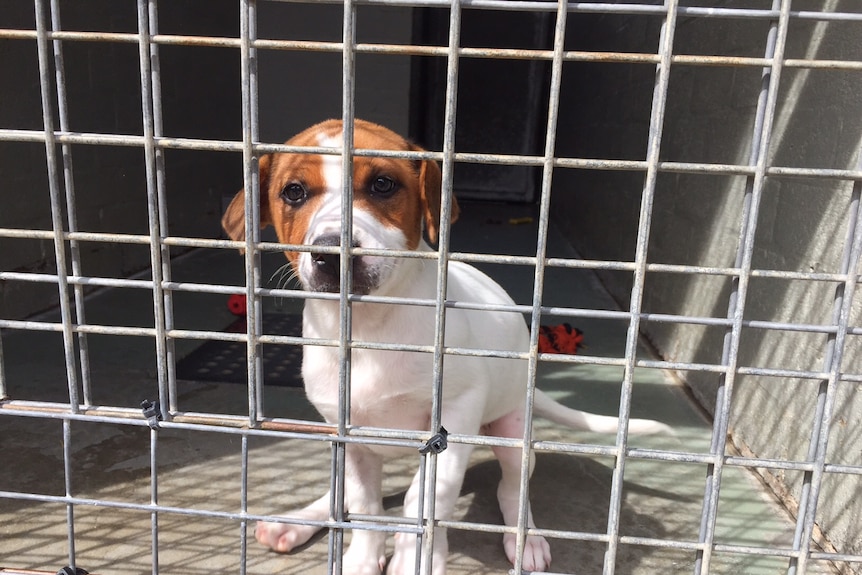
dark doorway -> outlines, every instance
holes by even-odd
[[[459,62],[456,134],[456,149],[460,152],[500,154],[536,155],[542,154],[550,68],[549,61],[462,57]],[[474,48],[551,49],[553,17],[550,13],[505,12],[481,10],[464,10],[462,14],[460,46]],[[412,137],[429,149],[442,150],[447,60],[442,57],[415,57],[413,65],[410,130]],[[536,200],[540,171],[538,167],[459,163],[455,167],[455,193],[460,198],[528,202]],[[421,45],[447,46],[448,42],[449,10],[426,8],[414,11],[414,42]]]

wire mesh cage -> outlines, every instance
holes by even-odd
[[[859,573],[861,560],[862,301],[857,293],[862,239],[861,7],[854,0],[592,1],[424,0],[100,2],[13,0],[0,13],[0,308],[0,572],[66,572],[341,572],[343,551],[357,534],[381,533],[416,542],[414,573],[526,573],[522,560],[532,537],[549,538],[558,573]],[[244,238],[225,239],[218,221],[236,190],[264,190],[259,163],[268,154],[314,154],[343,166],[378,158],[439,163],[442,193],[439,241],[428,251],[353,247],[348,224],[331,250],[343,265],[339,290],[322,294],[296,285],[282,252],[310,252],[310,245],[283,243],[260,225],[261,195],[247,194]],[[445,366],[461,360],[525,365],[523,436],[441,432]],[[429,360],[427,421],[409,430],[383,421],[359,424],[350,417],[351,365],[365,352],[421,354]],[[365,254],[426,262],[436,270],[434,298],[351,292],[349,260]],[[508,350],[450,345],[446,320],[460,313],[524,315],[531,336],[527,349]],[[407,452],[383,464],[385,513],[351,513],[344,496],[346,450],[385,448]],[[424,344],[363,339],[352,310],[364,305],[433,309]],[[301,391],[302,347],[337,349],[340,415],[326,423]],[[620,418],[615,433],[574,432],[533,416],[536,389],[566,405]],[[513,296],[510,305],[447,296],[452,267],[466,263],[486,271]],[[451,448],[473,451],[454,513],[435,513],[437,466]],[[497,512],[495,449],[515,448],[519,458],[517,518],[507,521]],[[287,555],[275,554],[253,540],[257,521],[301,526],[323,533]],[[419,144],[408,151],[351,145],[359,117],[388,125]],[[339,305],[337,339],[302,332],[303,303],[327,299]],[[327,116],[342,120],[339,140],[311,147],[279,142]],[[635,437],[628,427],[637,418],[661,419],[675,434]],[[556,329],[578,336],[569,349],[545,345]],[[448,530],[447,564],[426,560]],[[309,504],[324,508],[324,519],[287,511]],[[418,489],[418,508],[400,507],[407,489]],[[502,534],[514,541],[511,566],[499,543]],[[346,192],[340,219],[352,222],[351,194]],[[342,189],[353,190],[354,172],[342,169]]]

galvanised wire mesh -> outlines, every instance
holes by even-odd
[[[769,154],[776,121],[782,75],[789,70],[823,70],[846,75],[862,74],[862,61],[789,57],[786,51],[788,28],[797,22],[840,23],[862,27],[862,14],[858,10],[796,8],[791,0],[752,2],[746,7],[718,1],[692,7],[675,0],[656,3],[572,2],[477,0],[350,0],[326,2],[342,8],[341,41],[278,40],[258,37],[258,1],[239,0],[239,33],[235,38],[160,33],[157,0],[138,0],[136,32],[71,31],[62,29],[60,1],[33,0],[33,29],[1,29],[0,40],[36,42],[43,129],[2,128],[1,141],[44,144],[51,218],[51,229],[1,228],[0,239],[42,239],[53,245],[56,274],[0,270],[0,281],[56,285],[60,322],[0,318],[1,329],[61,333],[67,369],[66,402],[17,400],[4,374],[4,359],[0,345],[0,416],[61,420],[63,425],[65,495],[57,496],[2,490],[2,499],[65,504],[69,566],[76,567],[76,509],[87,506],[124,509],[152,514],[152,573],[159,573],[159,523],[166,515],[238,521],[241,572],[246,572],[247,528],[254,520],[277,519],[247,512],[249,440],[258,436],[314,440],[332,444],[331,488],[342,495],[344,446],[352,442],[421,447],[430,433],[351,427],[346,407],[337,425],[266,416],[260,367],[262,345],[328,345],[341,350],[340,389],[347,407],[351,348],[386,349],[433,353],[435,400],[430,431],[439,427],[442,365],[449,354],[520,358],[529,361],[529,390],[533,391],[540,361],[623,367],[619,415],[623,422],[612,446],[537,441],[531,436],[532,404],[529,397],[524,440],[452,435],[451,442],[522,447],[521,514],[517,528],[520,559],[527,533],[604,545],[604,574],[614,573],[620,544],[687,551],[694,555],[694,573],[709,573],[715,553],[784,558],[787,573],[804,573],[813,562],[830,562],[843,570],[857,569],[862,555],[816,547],[818,502],[831,495],[822,488],[829,474],[861,475],[862,465],[829,463],[827,456],[838,385],[860,385],[862,375],[844,370],[842,360],[862,330],[851,321],[862,244],[861,165],[844,169],[775,164]],[[375,252],[351,247],[349,225],[341,233],[342,288],[339,295],[266,287],[261,268],[261,253],[310,248],[261,240],[255,194],[246,194],[247,232],[244,242],[170,234],[164,154],[171,149],[242,153],[245,189],[258,189],[257,157],[272,152],[310,152],[339,155],[346,166],[358,155],[434,159],[442,163],[443,190],[452,190],[455,163],[531,166],[541,171],[535,255],[521,256],[449,252],[451,193],[444,194],[439,249],[429,253],[395,253],[401,257],[426,257],[438,261],[437,299],[431,302],[348,294],[349,254]],[[433,57],[447,62],[442,149],[428,152],[399,152],[343,148],[303,148],[261,141],[259,129],[257,57],[264,50],[342,54],[344,141],[352,141],[355,101],[356,56],[368,54]],[[646,64],[655,68],[646,153],[642,159],[563,157],[556,154],[563,66],[569,62]],[[535,156],[460,151],[455,143],[459,66],[464,58],[539,60],[549,63],[550,73],[543,151]],[[727,164],[666,161],[661,155],[672,68],[713,67],[761,70],[762,84],[751,106],[752,122],[748,162]],[[839,271],[833,273],[756,268],[758,216],[767,181],[781,177],[848,182],[852,187]],[[561,170],[627,171],[644,174],[634,258],[620,261],[548,257],[547,246],[553,176]],[[649,248],[658,178],[662,173],[744,177],[745,188],[735,261],[726,267],[651,262]],[[175,137],[164,130],[159,51],[169,46],[224,48],[240,52],[242,138],[233,140]],[[708,451],[642,449],[629,446],[626,428],[631,406],[633,375],[637,367],[714,375],[718,379],[711,444]],[[746,375],[811,380],[819,385],[808,453],[803,460],[738,455],[726,447],[735,382]],[[608,456],[614,461],[606,533],[528,529],[524,515],[531,452],[556,452]],[[70,127],[64,50],[81,44],[122,43],[137,48],[142,134],[74,132]],[[162,430],[200,431],[240,438],[242,454],[241,509],[233,512],[174,507],[160,503],[157,457]],[[85,146],[128,147],[144,151],[148,224],[146,234],[87,232],[78,225],[72,149]],[[696,539],[641,537],[620,534],[625,466],[633,460],[703,464],[706,470],[699,532]],[[71,477],[71,425],[78,421],[150,428],[150,502],[138,504],[77,496]],[[801,472],[804,478],[795,513],[796,529],[791,546],[775,546],[766,541],[734,546],[715,541],[722,475],[727,467]],[[175,343],[189,340],[235,341],[247,345],[247,417],[184,411],[177,386]],[[92,336],[143,336],[154,343],[159,402],[149,411],[96,403],[89,370],[88,339]],[[747,319],[745,311],[751,281],[760,278],[823,282],[835,287],[831,322],[825,325]],[[535,269],[531,305],[485,306],[445,299],[448,261],[527,265]],[[443,339],[446,309],[505,309],[529,315],[531,348],[525,353],[446,348]],[[448,9],[449,44],[440,46],[357,43],[357,7],[368,5]],[[652,273],[728,277],[732,287],[725,317],[712,318],[646,312],[643,305],[646,276]],[[430,347],[351,340],[350,306],[362,301],[431,306],[436,310],[436,337]],[[551,49],[477,48],[460,46],[461,17],[464,12],[493,10],[547,13],[554,21]],[[545,271],[555,267],[628,273],[632,279],[627,311],[551,307],[543,302]],[[654,53],[567,50],[564,40],[571,20],[585,14],[648,16],[660,20],[659,43]],[[543,316],[624,320],[628,324],[624,356],[614,357],[539,354],[538,337]],[[338,300],[342,311],[341,337],[333,342],[263,334],[261,300],[270,297],[298,300],[326,297]],[[740,359],[743,332],[751,328],[827,335],[819,371],[746,366]],[[762,56],[675,53],[673,40],[681,22],[722,19],[767,23]],[[637,349],[645,322],[717,327],[725,331],[719,363],[638,358]],[[337,495],[328,521],[289,520],[330,529],[330,571],[339,571],[344,530],[357,528],[416,534],[423,549],[434,539],[434,524],[462,530],[504,532],[509,528],[419,516],[415,522],[383,517],[351,517]],[[247,331],[239,333],[177,329],[173,315],[175,296],[184,292],[247,296]],[[244,249],[245,279],[243,287],[172,280],[172,248]],[[139,288],[152,292],[153,327],[113,326],[87,321],[85,292],[92,288]],[[92,241],[136,245],[149,249],[150,279],[114,279],[85,274],[79,248]],[[423,497],[433,502],[434,453],[420,460],[426,480]],[[344,170],[344,189],[351,189],[351,172]]]

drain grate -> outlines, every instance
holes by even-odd
[[[210,382],[247,384],[247,345],[241,342],[207,341],[177,363],[177,378],[183,380]],[[300,345],[285,345],[263,344],[261,353],[263,381],[264,385],[302,387],[301,371],[302,350]],[[264,316],[262,322],[264,334],[301,336],[302,322],[301,314],[271,314]],[[229,326],[225,331],[243,334],[246,330],[246,320],[242,317]]]

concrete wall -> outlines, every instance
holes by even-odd
[[[171,136],[237,139],[240,135],[239,56],[228,49],[163,46],[160,51],[165,133]],[[64,51],[70,130],[80,132],[139,135],[143,133],[137,44],[94,42],[66,42]],[[72,148],[78,229],[84,231],[148,234],[144,153],[142,148],[79,145]],[[241,158],[221,153],[168,150],[165,154],[166,185],[169,208],[169,234],[217,237],[221,191],[237,188],[241,180]],[[0,153],[0,227],[50,229],[51,224],[44,144],[1,143]],[[36,41],[0,41],[0,127],[43,130]],[[233,2],[196,0],[182,3],[161,3],[161,32],[235,36],[239,21]],[[105,1],[61,3],[63,29],[137,33],[135,5]],[[111,277],[124,277],[149,267],[149,249],[145,246],[91,242],[80,244],[83,273]],[[0,284],[0,317],[20,318],[57,304],[57,290],[55,285],[7,281]],[[0,269],[56,273],[53,242],[2,238],[0,242]],[[0,15],[0,26],[35,30],[32,1],[5,2]]]
[[[159,48],[164,115],[164,132],[166,136],[235,140],[241,139],[240,59],[237,49],[164,45]],[[70,126],[73,131],[115,134],[143,134],[137,44],[93,42],[65,42],[64,47]],[[341,114],[341,53],[259,52],[259,113],[262,141],[281,142],[311,123]],[[78,229],[84,231],[148,234],[144,153],[139,147],[73,146],[74,177]],[[232,195],[242,184],[241,155],[229,153],[165,150],[165,161],[170,235],[218,238],[222,196]],[[0,143],[0,228],[51,229],[51,220],[44,144]],[[383,123],[406,134],[408,122],[409,57],[358,54],[356,60],[356,115]],[[43,130],[36,41],[3,40],[0,49],[0,128]],[[341,6],[261,3],[259,18],[259,37],[341,41]],[[239,11],[234,0],[191,0],[159,3],[159,29],[161,33],[238,37]],[[135,4],[100,0],[85,2],[61,1],[62,28],[69,30],[137,33]],[[81,244],[82,271],[91,276],[124,277],[150,267],[147,246],[90,242]],[[357,41],[407,43],[411,35],[411,10],[359,7]],[[55,285],[4,281],[0,285],[0,318],[22,318],[57,304]],[[0,270],[57,273],[52,242],[0,238]],[[4,1],[0,16],[0,28],[36,29],[32,0]]]
[[[672,68],[661,157],[670,161],[747,164],[760,78],[760,69],[679,66]],[[571,63],[564,72],[558,155],[644,160],[655,68],[647,65]],[[862,89],[862,75],[846,72],[785,69],[769,161],[778,166],[852,168],[858,160],[862,124],[858,96]],[[753,267],[806,272],[838,272],[846,234],[851,182],[772,178],[767,181],[758,222]],[[737,247],[745,182],[744,177],[662,174],[658,178],[648,256],[649,262],[732,267]],[[552,212],[586,258],[633,260],[643,179],[642,173],[556,170]],[[819,382],[786,378],[739,377],[733,393],[731,432],[736,446],[760,456],[805,461]],[[804,324],[830,324],[835,285],[831,283],[753,279],[744,318]],[[726,317],[731,282],[724,277],[652,273],[646,277],[644,311],[706,317]],[[676,34],[674,53],[763,57],[768,23],[754,21],[680,18]],[[571,18],[566,48],[656,53],[660,22],[658,18],[582,15]],[[740,365],[785,369],[822,370],[827,336],[745,328],[740,349]],[[817,522],[839,551],[862,553],[860,481],[856,477],[831,474],[825,478]],[[858,30],[847,24],[793,21],[788,36],[787,57],[862,60]],[[667,360],[720,363],[724,329],[646,322],[642,330]],[[846,382],[839,385],[827,462],[858,465],[862,431],[862,389]],[[714,409],[718,376],[702,373],[682,373],[697,397],[710,410]],[[801,488],[802,474],[776,471],[766,475],[792,508]],[[606,273],[602,278],[624,309],[630,301],[631,273]],[[850,337],[842,370],[853,373],[862,372],[862,342]],[[854,9],[849,1],[793,2],[796,10]],[[852,326],[862,322],[862,297],[856,296]]]
[[[316,122],[342,115],[342,56],[339,52],[260,51],[258,67],[260,92],[259,113],[261,139],[270,142],[281,142]],[[410,79],[410,57],[402,55],[379,55],[358,53],[355,62],[355,112],[358,117],[383,124],[402,134],[407,134]],[[259,38],[342,42],[342,6],[335,4],[303,4],[267,2],[259,6]],[[412,29],[412,9],[374,6],[358,6],[356,16],[356,41],[392,44],[410,44]]]

